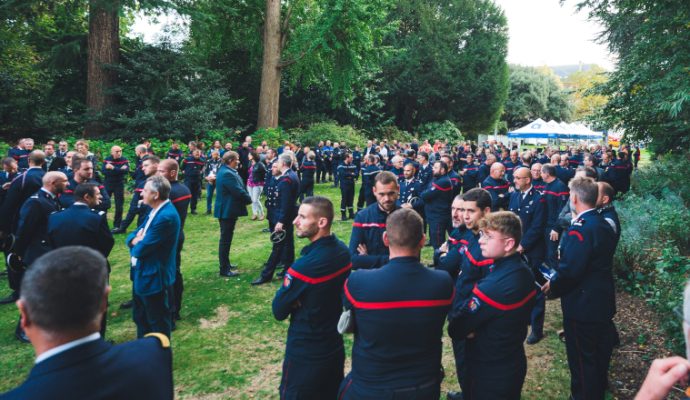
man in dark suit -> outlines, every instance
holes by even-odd
[[[214,217],[219,220],[220,229],[219,250],[219,258],[220,276],[227,277],[233,277],[238,275],[238,273],[230,270],[238,267],[231,264],[229,258],[235,226],[238,217],[248,215],[246,208],[247,205],[252,203],[251,197],[243,185],[242,180],[237,171],[239,163],[239,153],[232,151],[228,151],[223,156],[223,164],[218,171],[215,182],[217,191],[216,200],[214,207]]]
[[[74,192],[75,203],[68,208],[50,215],[48,219],[47,237],[49,246],[54,249],[69,246],[84,246],[94,249],[107,258],[113,248],[114,240],[109,228],[105,211],[95,210],[101,200],[101,195],[97,185],[93,183],[82,183],[77,186]]]
[[[293,157],[292,152],[284,152],[279,157],[272,169],[272,173],[277,181],[276,188],[276,198],[277,206],[274,213],[269,213],[269,223],[273,226],[272,235],[281,235],[280,232],[284,232],[284,238],[273,242],[272,251],[259,277],[253,281],[251,285],[260,285],[271,281],[277,265],[281,262],[285,269],[289,268],[294,260],[294,248],[293,221],[297,214],[297,201],[299,193],[299,179],[292,169]]]
[[[21,322],[35,349],[37,358],[27,380],[20,386],[0,397],[4,399],[61,399],[72,398],[173,399],[172,358],[169,340],[159,334],[143,339],[114,346],[104,341],[98,332],[99,322],[105,311],[110,288],[107,283],[106,260],[96,251],[83,247],[65,247],[51,252],[38,259],[27,273],[22,283],[22,295],[17,304],[22,317]]]
[[[146,333],[159,332],[170,338],[172,326],[172,313],[169,300],[175,278],[176,266],[175,258],[180,227],[180,218],[175,208],[169,200],[170,184],[163,176],[153,176],[148,179],[142,192],[142,197],[145,204],[151,207],[149,214],[138,228],[128,236],[126,242],[130,249],[132,270],[131,275],[133,283],[133,319],[137,326],[137,337],[142,338]]]

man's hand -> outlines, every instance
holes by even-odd
[[[107,163],[105,167],[106,169],[111,170],[115,168],[112,164],[108,163]]]
[[[274,230],[275,231],[283,231],[284,227],[283,229],[283,224],[279,222],[275,225]]]
[[[412,208],[412,205],[409,203],[405,203],[400,206],[403,208]]]
[[[550,293],[550,281],[548,281],[541,287],[541,291],[546,295],[549,295]]]
[[[128,169],[128,165],[126,164],[120,167],[121,170],[126,170]]]
[[[359,253],[359,255],[367,255],[368,253],[367,247],[365,243],[364,245],[363,243],[358,245],[357,250]]]
[[[549,239],[552,241],[558,241],[559,239],[559,233],[553,230],[550,232]]]
[[[144,238],[144,231],[145,230],[141,229],[137,232],[136,237],[131,240],[131,245],[134,246]]]
[[[438,249],[440,253],[447,253],[448,251],[448,242],[444,242]]]
[[[524,249],[520,244],[517,249],[517,252],[522,254],[523,252],[524,254]]]
[[[676,356],[674,357],[654,360],[642,385],[635,399],[638,400],[660,400],[665,398],[675,384],[679,382],[684,385],[687,384],[688,373],[690,370],[690,362],[682,357]]]

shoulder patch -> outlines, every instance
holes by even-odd
[[[474,314],[478,311],[481,305],[481,303],[477,297],[476,296],[472,296],[472,297],[469,301],[467,307],[470,312]]]
[[[144,336],[147,337],[153,337],[158,339],[160,343],[162,348],[170,348],[170,341],[168,337],[165,334],[161,333],[157,333],[153,332],[155,333],[149,333]]]

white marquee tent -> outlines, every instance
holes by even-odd
[[[603,140],[603,132],[595,132],[580,123],[567,124],[563,122],[559,123],[553,120],[546,122],[540,118],[518,129],[508,132],[509,139],[548,139],[575,140],[594,140],[598,141]]]

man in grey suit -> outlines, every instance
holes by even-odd
[[[244,187],[241,179],[236,169],[239,163],[239,154],[233,151],[227,151],[223,156],[223,165],[220,167],[216,176],[216,200],[214,208],[214,217],[218,218],[220,227],[219,252],[220,276],[225,277],[233,277],[238,275],[238,273],[230,270],[238,267],[230,264],[229,255],[236,222],[238,217],[248,215],[246,206],[252,203],[251,197]]]

